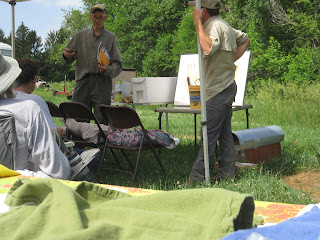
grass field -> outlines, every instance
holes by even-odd
[[[142,154],[141,162],[135,186],[150,189],[168,190],[192,188],[205,188],[210,187],[227,189],[244,193],[252,194],[256,200],[301,204],[312,203],[309,194],[301,191],[295,190],[284,184],[282,177],[294,174],[298,172],[309,170],[319,171],[320,161],[320,84],[316,83],[299,86],[292,84],[283,85],[275,83],[263,83],[258,87],[248,83],[245,103],[254,105],[250,112],[250,128],[274,125],[281,127],[285,134],[284,140],[281,144],[282,156],[259,165],[258,170],[250,169],[239,171],[235,179],[209,185],[199,184],[188,187],[185,183],[189,176],[191,168],[199,150],[200,140],[198,135],[196,147],[194,143],[193,114],[169,114],[170,132],[176,137],[180,139],[180,144],[172,150],[165,149],[161,150],[161,158],[167,170],[164,174],[151,154],[147,152]],[[137,106],[137,111],[145,127],[149,129],[158,129],[158,113],[153,112],[157,106]],[[130,176],[111,172],[104,172],[100,180],[103,183],[131,186]],[[65,95],[52,96],[52,90],[36,89],[34,93],[40,95],[46,100],[52,101],[58,105],[63,101],[68,101]],[[232,124],[233,130],[246,129],[245,111],[238,111],[233,114]],[[63,84],[56,83],[51,85],[52,89],[63,91]],[[213,177],[213,167],[215,159],[210,159],[210,173]],[[66,91],[71,91],[74,86],[74,82],[68,82]],[[106,161],[112,161],[110,152],[106,156]],[[61,125],[62,123],[56,120],[56,124]],[[197,123],[201,121],[198,115]]]

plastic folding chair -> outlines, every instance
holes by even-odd
[[[131,175],[132,179],[132,185],[134,185],[140,160],[142,150],[150,149],[153,153],[156,158],[158,163],[163,171],[166,171],[160,159],[155,150],[155,148],[161,148],[162,146],[153,142],[147,134],[147,131],[144,127],[137,113],[133,108],[125,106],[115,106],[101,105],[100,108],[101,113],[105,120],[108,121],[110,127],[114,129],[130,129],[135,127],[139,127],[143,130],[143,135],[139,146],[130,146],[116,145],[106,141],[103,151],[103,157],[105,154],[108,147],[118,164],[119,162],[114,150],[120,150],[132,169],[132,171],[127,171],[120,169],[104,168],[100,167],[100,171],[106,170],[115,171]],[[132,164],[125,152],[126,150],[133,151],[138,151],[137,160],[136,158],[135,166],[134,168]]]
[[[78,102],[62,102],[59,107],[64,119],[70,118],[75,119],[81,121],[94,121],[94,124],[96,124],[99,130],[99,135],[97,144],[90,142],[85,141],[82,137],[74,135],[70,130],[70,132],[68,138],[68,140],[73,141],[77,147],[82,148],[89,147],[102,148],[106,140],[106,136],[103,131],[96,117],[92,111],[85,104]]]

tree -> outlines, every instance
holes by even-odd
[[[91,21],[89,17],[89,13],[83,12],[79,10],[71,9],[73,10],[69,11],[64,10],[64,20],[62,24],[64,35],[62,36],[66,37],[65,41],[67,41],[71,39],[74,34],[80,30],[91,26]]]
[[[168,40],[177,28],[183,16],[187,1],[185,0],[152,0],[148,1],[134,0],[105,0],[100,2],[105,5],[108,17],[105,28],[115,33],[119,41],[122,60],[125,67],[135,68],[139,75],[143,70],[143,62],[146,57],[156,51],[157,46],[161,46],[161,50],[158,50],[163,53],[164,45],[159,44],[160,38]],[[90,10],[88,9],[97,2],[90,0],[84,0],[85,9]],[[170,46],[166,46],[166,49],[170,50]],[[156,74],[167,74],[165,73],[157,72]],[[89,16],[88,11],[84,15]]]
[[[49,32],[44,44],[44,51],[41,56],[41,64],[39,64],[39,73],[45,80],[55,82],[61,81],[64,79],[64,75],[68,75],[68,79],[74,79],[74,70],[72,70],[72,65],[64,64],[60,59],[62,51],[65,45],[65,39],[68,37],[64,28],[61,28],[57,31],[51,31]]]
[[[0,29],[0,42],[1,42],[11,45],[11,36],[10,35],[6,38],[4,33],[2,29]]]
[[[247,32],[251,40],[250,49],[251,53],[249,77],[249,81],[265,79],[270,79],[281,82],[288,81],[288,73],[291,72],[290,76],[294,76],[298,73],[297,69],[302,70],[301,66],[308,66],[307,60],[313,59],[311,55],[305,58],[301,57],[317,51],[301,51],[301,48],[319,48],[320,30],[320,21],[319,6],[320,4],[318,0],[270,0],[266,1],[246,0],[226,0],[227,12],[222,13],[223,17],[234,27]],[[307,78],[305,73],[310,72],[308,68],[304,72],[304,81],[315,78],[311,73]],[[295,58],[296,53],[302,56]],[[293,78],[292,81],[299,78]],[[295,66],[296,63],[300,66]]]
[[[16,55],[17,58],[31,58],[36,59],[39,55],[40,54],[42,49],[40,48],[42,47],[41,38],[36,35],[36,31],[32,30],[29,30],[29,28],[25,26],[23,22],[22,22],[20,26],[18,28],[16,32],[16,39],[15,43]]]
[[[161,77],[172,76],[176,76],[177,74],[174,67],[172,67],[176,65],[173,62],[173,56],[170,50],[172,46],[173,35],[171,34],[163,34],[165,35],[161,36],[157,39],[157,43],[154,49],[150,49],[146,56],[142,62],[143,69],[142,75],[145,76],[155,77],[157,76]]]
[[[286,82],[293,78],[304,81],[308,79],[317,80],[319,71],[320,17],[319,11],[320,5],[319,0],[269,0],[265,1],[249,0],[224,0],[225,11],[221,11],[221,16],[228,21],[230,25],[247,33],[252,42],[249,48],[251,51],[250,68],[248,76],[248,81],[256,81],[272,79],[273,81]],[[197,53],[198,49],[196,33],[194,28],[192,14],[193,9],[187,6],[188,0],[151,0],[147,1],[135,0],[102,0],[98,3],[106,5],[108,18],[105,25],[106,29],[115,33],[118,38],[124,67],[136,68],[138,75],[157,76],[176,76],[181,54]],[[90,8],[98,2],[95,0],[83,0],[84,6],[83,11],[73,10],[66,12],[63,28],[66,30],[65,41],[72,37],[74,33],[83,28],[91,26],[89,15]],[[312,61],[312,68],[304,70],[308,65],[308,61]],[[303,77],[297,77],[303,70]]]
[[[182,20],[178,26],[178,27],[173,38],[172,49],[173,61],[175,68],[176,72],[178,72],[179,61],[180,59],[181,54],[187,54],[198,53],[198,49],[197,36],[196,31],[194,26],[192,12],[193,14],[193,8],[188,7],[190,8],[185,9]]]
[[[0,27],[0,42],[2,42],[6,43],[7,40],[6,40],[4,32]]]

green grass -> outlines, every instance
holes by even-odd
[[[185,183],[189,176],[193,162],[196,158],[199,149],[200,139],[198,134],[196,147],[194,143],[194,120],[192,114],[169,114],[169,131],[176,137],[180,139],[180,144],[172,150],[161,149],[161,158],[167,171],[163,173],[152,154],[148,152],[143,152],[135,186],[148,189],[171,190],[177,189],[217,187],[244,193],[252,194],[256,200],[301,204],[313,203],[308,194],[291,188],[283,183],[282,177],[306,170],[319,170],[320,156],[320,126],[319,122],[320,116],[320,83],[300,86],[290,84],[286,86],[275,83],[264,83],[257,87],[248,83],[245,103],[254,105],[249,111],[250,128],[274,125],[281,127],[285,134],[284,140],[281,144],[282,154],[280,158],[275,158],[258,166],[258,170],[249,169],[239,172],[234,180],[226,181],[211,185],[199,184],[188,186]],[[158,129],[158,114],[154,110],[157,106],[137,106],[136,109],[145,127],[149,129]],[[130,177],[122,174],[105,171],[100,179],[101,183],[131,186]],[[52,101],[58,105],[63,101],[67,101],[66,96],[62,95],[53,96],[51,90],[37,89],[34,93],[40,95],[46,100]],[[233,112],[232,126],[234,130],[246,129],[246,117],[244,111]],[[54,90],[63,91],[63,83],[51,85]],[[114,162],[109,151],[105,158],[109,165]],[[67,91],[72,91],[75,82],[67,83]],[[213,170],[214,160],[210,160],[210,175],[214,175]],[[162,116],[163,124],[162,128],[165,129],[165,115]],[[199,130],[200,116],[198,114],[197,121]],[[134,158],[134,153],[129,155]],[[62,124],[56,120],[58,125]]]

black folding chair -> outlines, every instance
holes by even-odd
[[[62,118],[63,116],[63,115],[60,110],[58,106],[52,102],[50,101],[46,101],[47,104],[51,115],[53,117]]]
[[[98,143],[89,142],[85,141],[82,137],[74,135],[70,130],[69,133],[70,131],[68,138],[69,140],[74,142],[76,146],[77,147],[82,148],[89,147],[102,148],[106,140],[106,136],[103,131],[96,117],[92,111],[87,106],[82,103],[78,102],[62,102],[59,107],[60,111],[62,114],[64,119],[71,118],[76,120],[87,121],[94,121],[94,124],[96,124],[99,130]]]
[[[110,127],[114,129],[130,129],[135,127],[139,127],[143,130],[143,135],[139,146],[128,146],[116,145],[106,141],[103,151],[103,157],[105,154],[108,147],[112,154],[118,163],[120,163],[114,151],[115,149],[120,150],[132,169],[132,171],[127,171],[120,169],[104,168],[100,168],[101,171],[106,170],[115,171],[131,175],[132,179],[132,185],[134,185],[140,160],[142,150],[150,149],[153,153],[156,158],[158,163],[163,171],[166,171],[160,159],[155,150],[155,148],[161,148],[162,146],[153,142],[147,134],[147,131],[144,127],[137,113],[133,108],[125,106],[115,106],[101,105],[100,108],[101,113],[105,120],[108,121]],[[128,151],[126,150],[133,151],[138,151],[137,160],[136,158],[135,167],[134,167],[124,151]]]

